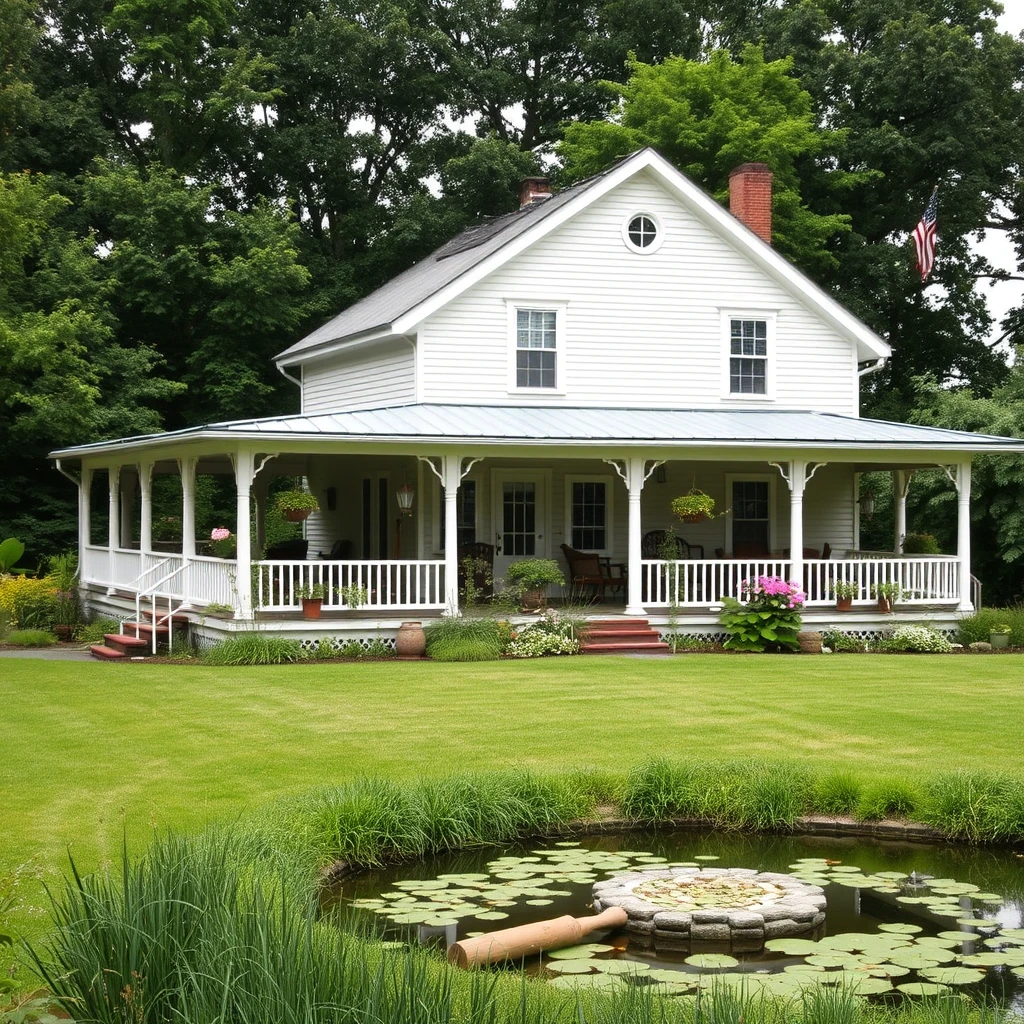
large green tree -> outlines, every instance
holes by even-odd
[[[822,273],[836,262],[829,248],[836,235],[849,229],[849,218],[840,213],[813,213],[801,196],[800,164],[818,162],[819,177],[828,179],[833,189],[848,189],[855,172],[830,171],[822,165],[842,141],[835,133],[817,126],[810,96],[793,76],[790,58],[766,62],[759,46],[747,45],[738,61],[725,50],[714,51],[706,61],[672,57],[657,66],[633,61],[628,82],[616,90],[621,98],[612,119],[570,124],[559,150],[567,180],[576,180],[600,171],[618,157],[644,146],[651,146],[723,202],[728,202],[728,172],[746,161],[764,162],[773,170],[773,245],[807,271]]]

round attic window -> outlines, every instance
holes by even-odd
[[[636,213],[629,216],[623,224],[623,239],[628,248],[637,253],[648,254],[657,250],[660,246],[663,239],[663,234],[660,223],[654,215],[649,213]]]

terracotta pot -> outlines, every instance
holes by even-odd
[[[532,611],[546,607],[546,588],[539,588],[535,589],[524,590],[521,596],[521,611]]]
[[[848,597],[837,597],[836,602],[836,611],[852,611],[853,600],[852,595]]]
[[[991,632],[989,641],[992,648],[1007,648],[1009,645],[1010,637],[1010,633],[1001,633]]]
[[[411,621],[401,623],[396,638],[396,651],[399,657],[414,658],[422,657],[425,653],[426,646],[425,635],[421,621]]]
[[[307,619],[320,619],[321,613],[322,599],[310,599],[304,598],[301,600],[303,617]]]
[[[301,522],[307,519],[311,513],[311,510],[305,509],[289,509],[284,512],[284,518],[290,522]]]
[[[884,613],[892,613],[893,609],[893,599],[885,596],[877,596],[877,606],[878,610]]]

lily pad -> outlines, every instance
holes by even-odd
[[[764,947],[767,951],[800,956],[822,951],[818,943],[810,940],[797,938],[779,938],[767,940]]]
[[[594,961],[588,959],[576,958],[574,959],[554,960],[545,963],[545,967],[549,970],[561,974],[583,974],[590,973],[595,967]]]
[[[599,953],[610,952],[615,948],[611,945],[596,943],[588,943],[549,951],[546,955],[553,959],[572,959],[589,957]]]
[[[871,976],[865,976],[851,979],[849,983],[851,989],[858,994],[863,996],[880,994],[893,990],[892,982],[886,978],[875,977]]]
[[[889,959],[894,964],[914,970],[921,970],[930,968],[955,959],[954,955],[943,950],[937,949],[930,949],[926,952],[906,951],[900,950],[893,953]]]
[[[692,966],[700,968],[715,969],[719,969],[738,966],[739,961],[735,958],[726,954],[706,953],[701,954],[696,954],[686,958],[684,962]]]
[[[839,968],[851,962],[851,957],[837,954],[832,954],[820,953],[818,954],[813,954],[807,957],[807,963],[824,968]]]
[[[920,933],[922,929],[920,926],[908,923],[884,923],[878,926],[880,931],[896,934],[901,934],[908,935]]]
[[[929,981],[946,985],[963,985],[972,984],[982,980],[985,975],[984,971],[961,967],[952,966],[926,969],[920,972],[922,977]]]
[[[981,940],[981,936],[974,932],[964,931],[944,931],[939,933],[939,937],[952,940],[958,943],[972,942],[977,942]]]
[[[721,858],[717,855],[695,855],[693,859],[699,862],[707,862],[716,861]]]
[[[502,920],[508,918],[508,913],[501,911],[483,911],[475,914],[474,917],[481,920]]]
[[[650,971],[650,965],[642,962],[625,960],[606,960],[591,961],[593,967],[604,974],[615,975],[636,974]]]
[[[902,984],[896,987],[899,991],[907,995],[918,996],[922,996],[937,995],[942,993],[948,991],[948,986],[930,982],[912,982]]]
[[[583,988],[596,989],[600,991],[609,991],[622,987],[622,982],[616,978],[598,974],[591,975],[561,976],[549,980],[548,984],[554,987],[564,989],[579,989]]]
[[[535,906],[544,906],[552,904],[554,900],[539,898],[537,899],[530,899],[525,901],[526,905]]]
[[[1002,951],[982,952],[960,956],[960,961],[964,966],[980,967],[997,966],[1020,967],[1024,966],[1024,951],[1007,949]]]
[[[1000,923],[998,920],[985,918],[961,918],[956,921],[957,924],[970,927],[974,927],[984,929],[990,929],[998,927]]]

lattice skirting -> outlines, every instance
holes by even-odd
[[[662,628],[659,632],[660,639],[664,642],[670,642],[672,636],[677,637],[685,647],[686,640],[702,643],[722,643],[726,638],[725,632],[721,631],[696,632],[673,630]],[[872,628],[850,629],[821,629],[820,632],[837,632],[844,636],[864,642],[874,642],[891,637],[895,627],[887,629]],[[953,626],[928,624],[928,626],[952,641],[958,632]]]
[[[341,637],[335,637],[325,636],[317,638],[303,639],[299,642],[304,651],[319,651],[325,643],[330,645],[335,651],[339,651],[348,644],[357,643],[365,650],[369,650],[373,646],[383,645],[390,650],[396,650],[396,638],[378,635],[366,636],[347,636]]]

